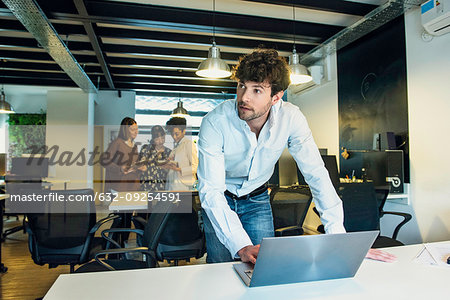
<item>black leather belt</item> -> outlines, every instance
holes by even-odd
[[[232,193],[227,190],[223,193],[228,196],[234,200],[247,200],[248,198],[256,196],[261,194],[266,191],[267,191],[268,185],[269,184],[265,183],[263,185],[257,188],[248,194],[240,197]]]

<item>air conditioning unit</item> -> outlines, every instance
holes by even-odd
[[[431,0],[426,2],[421,5],[421,14],[422,24],[425,29],[429,34],[438,36],[450,32],[450,0]]]

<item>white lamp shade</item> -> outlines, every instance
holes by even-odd
[[[291,84],[303,84],[309,82],[313,79],[308,70],[304,65],[300,64],[300,62],[299,57],[294,48],[293,54],[289,57],[289,65],[291,72],[290,76]]]
[[[6,97],[3,91],[2,90],[0,97],[0,114],[10,114],[15,113],[10,104],[6,101]]]
[[[221,78],[230,77],[231,73],[230,69],[227,63],[220,58],[220,51],[218,47],[213,42],[213,46],[209,48],[208,58],[201,62],[196,73],[199,76],[209,78]]]
[[[177,104],[177,107],[174,109],[172,115],[171,113],[171,117],[184,117],[188,116],[188,112],[187,111],[183,106],[181,99]]]

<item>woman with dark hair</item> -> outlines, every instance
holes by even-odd
[[[134,142],[135,139],[138,133],[138,126],[135,120],[126,116],[122,121],[121,124],[118,136],[109,146],[102,160],[102,165],[106,168],[105,181],[105,192],[116,191],[136,191],[140,189],[140,171],[145,170],[142,166],[138,168],[134,165],[137,161],[138,157],[137,147]]]
[[[151,139],[149,144],[143,146],[139,155],[139,161],[146,160],[146,170],[143,171],[141,175],[141,189],[147,191],[155,191],[164,190],[166,184],[168,169],[160,168],[160,165],[165,164],[169,157],[171,150],[164,146],[166,133],[162,126],[156,124],[151,130],[152,139]]]

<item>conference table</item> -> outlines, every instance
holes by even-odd
[[[420,244],[414,245],[383,249],[398,256],[398,261],[394,263],[387,263],[365,259],[354,278],[308,282],[284,285],[249,288],[244,284],[235,272],[231,263],[210,264],[121,271],[60,275],[46,295],[43,300],[98,299],[156,299],[160,300],[191,299],[199,300],[204,299],[226,300],[241,299],[259,300],[264,299],[312,299],[316,300],[327,299],[351,299],[409,299],[448,299],[450,290],[450,268],[427,265],[413,261],[423,246]]]

